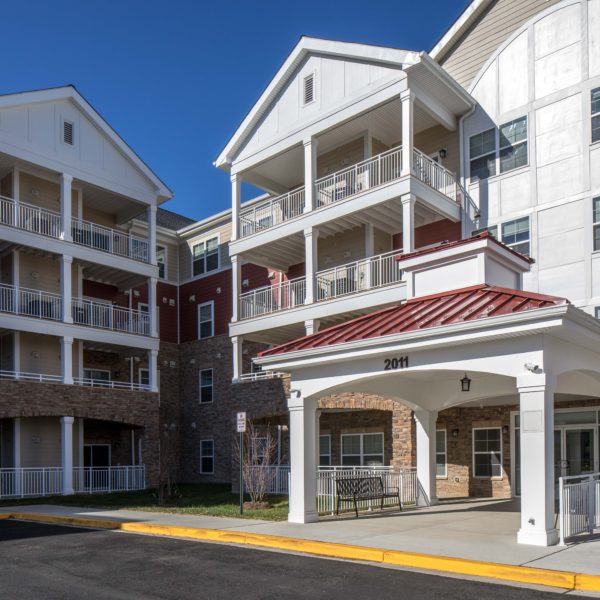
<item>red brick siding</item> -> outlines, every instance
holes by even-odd
[[[443,241],[456,241],[461,239],[461,226],[460,222],[455,223],[449,220],[445,219],[439,221],[415,228],[415,247],[418,248]],[[394,249],[402,248],[403,244],[403,237],[402,232],[394,235],[392,240]]]

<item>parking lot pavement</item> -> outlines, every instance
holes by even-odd
[[[90,599],[210,599],[325,598],[332,600],[354,598],[429,600],[433,598],[444,600],[526,599],[531,600],[558,599],[555,593],[384,568],[368,565],[206,543],[7,520],[0,522],[0,596],[4,599]]]

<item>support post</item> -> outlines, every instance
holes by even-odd
[[[436,485],[436,429],[437,411],[417,410],[414,413],[416,428],[416,446],[417,480],[418,489],[417,496],[417,502],[418,506],[431,506],[437,504]]]
[[[416,198],[414,194],[407,194],[401,197],[402,209],[403,244],[403,253],[411,253],[415,248],[414,206],[415,208]]]
[[[157,364],[158,350],[150,350],[148,353],[148,360],[150,391],[155,392],[159,392],[158,385],[158,368]]]
[[[243,338],[240,336],[231,336],[232,348],[232,382],[234,383],[239,382],[243,371],[243,356],[242,352],[243,348]]]
[[[15,378],[18,379],[20,378],[21,363],[21,340],[19,331],[15,331],[13,334],[13,370],[15,374]]]
[[[158,337],[157,318],[158,305],[157,302],[157,279],[152,277],[148,279],[148,305],[150,332],[151,337]]]
[[[73,384],[73,337],[67,336],[63,336],[61,339],[61,379],[63,384]]]
[[[304,212],[310,212],[316,208],[315,185],[317,166],[317,140],[312,137],[303,141],[304,149],[304,171],[305,193],[305,199]]]
[[[304,230],[305,246],[305,285],[306,291],[305,304],[310,304],[316,301],[316,291],[315,287],[317,266],[318,262],[318,230],[315,228],[308,228]]]
[[[318,332],[319,330],[320,324],[320,320],[316,319],[309,319],[311,320],[307,320],[304,322],[305,328],[305,335],[310,335]]]
[[[13,422],[14,429],[13,430],[13,463],[16,470],[14,483],[15,485],[15,495],[21,495],[22,487],[21,461],[21,420],[18,416]]]
[[[234,241],[240,238],[240,216],[241,194],[241,176],[238,174],[232,174],[231,177],[232,199],[232,228],[231,241]]]
[[[60,272],[62,310],[62,314],[61,318],[64,323],[73,323],[72,304],[72,272],[73,256],[61,255]]]
[[[518,543],[544,546],[555,545],[558,541],[558,534],[554,523],[555,509],[554,453],[554,406],[555,378],[549,374],[532,374],[517,377],[517,386],[520,402],[521,507],[521,525],[517,537]]]
[[[157,256],[156,251],[157,247],[156,236],[156,221],[157,207],[154,205],[149,205],[148,208],[147,220],[148,222],[148,247],[149,253],[148,257],[150,264],[157,265]]]
[[[374,256],[375,250],[374,226],[370,223],[364,225],[365,241],[365,263],[364,282],[362,285],[359,278],[358,284],[364,286],[364,289],[370,289],[372,276],[371,272],[372,266],[370,259]]]
[[[316,507],[317,450],[316,425],[317,399],[303,399],[298,392],[293,391],[288,401],[290,430],[290,472],[291,486],[289,500],[289,510],[288,521],[296,523],[315,522],[318,518]]]
[[[63,478],[62,495],[74,495],[73,480],[73,427],[74,417],[70,416],[64,416],[60,418],[61,430],[61,464],[63,471]]]
[[[81,470],[84,466],[84,419],[79,417],[78,422],[78,466]]]
[[[401,102],[402,124],[402,157],[401,176],[410,175],[413,171],[413,158],[414,136],[414,93],[407,89],[401,93],[400,98]]]
[[[60,179],[60,204],[61,226],[61,239],[71,242],[73,241],[71,224],[72,218],[72,184],[73,176],[63,173]]]
[[[238,255],[231,256],[232,287],[232,322],[237,322],[240,318],[240,304],[241,282],[241,262]]]

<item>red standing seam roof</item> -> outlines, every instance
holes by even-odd
[[[484,284],[474,286],[412,299],[395,306],[380,310],[261,352],[258,356],[264,357],[370,339],[395,334],[473,321],[486,318],[512,314],[554,306],[569,304],[568,299]]]

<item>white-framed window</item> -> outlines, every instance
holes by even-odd
[[[319,466],[331,466],[331,434],[324,434],[319,436]]]
[[[209,302],[198,305],[198,339],[203,339],[211,337],[214,335],[214,303],[211,301]]]
[[[211,438],[210,440],[200,440],[200,474],[214,474],[214,442]]]
[[[139,312],[148,314],[149,312],[149,304],[147,303],[142,302],[138,302],[137,307],[138,305],[138,310]]]
[[[213,369],[212,368],[208,369],[203,369],[199,371],[199,402],[202,404],[209,403],[213,403]]]
[[[167,249],[163,246],[157,246],[156,251],[156,256],[157,264],[159,271],[159,279],[166,279],[167,274],[166,269]]]
[[[592,143],[600,141],[600,87],[591,91],[591,135]]]
[[[502,430],[499,426],[490,428],[473,428],[473,469],[474,477],[489,478],[502,478]]]
[[[192,246],[192,272],[194,277],[219,269],[219,237],[216,236],[197,243]]]
[[[445,429],[440,429],[436,431],[436,476],[440,478],[447,478],[447,434]]]
[[[311,73],[303,78],[303,83],[302,94],[303,92],[302,101],[303,105],[307,105],[311,103],[315,100],[315,74]]]
[[[470,147],[470,176],[471,180],[476,178],[481,179],[485,179],[496,174],[496,138],[495,129],[493,128],[470,137],[469,143]]]
[[[524,217],[506,222],[496,225],[486,228],[492,235],[516,251],[526,255],[530,255],[530,241],[531,237],[530,230],[530,222],[529,217]]]
[[[524,166],[528,165],[528,145],[527,141],[528,133],[528,126],[527,115],[501,125],[499,129],[499,149],[500,171],[502,173]]]
[[[342,453],[342,465],[353,466],[382,466],[384,463],[384,436],[382,431],[377,433],[342,434],[341,439]]]
[[[138,381],[140,385],[150,385],[150,372],[148,368],[138,368]]]
[[[84,368],[83,373],[84,379],[97,381],[100,382],[104,381],[109,383],[111,380],[111,375],[110,370],[88,368]]]
[[[593,198],[592,202],[593,204],[593,247],[594,251],[600,250],[600,196]]]

